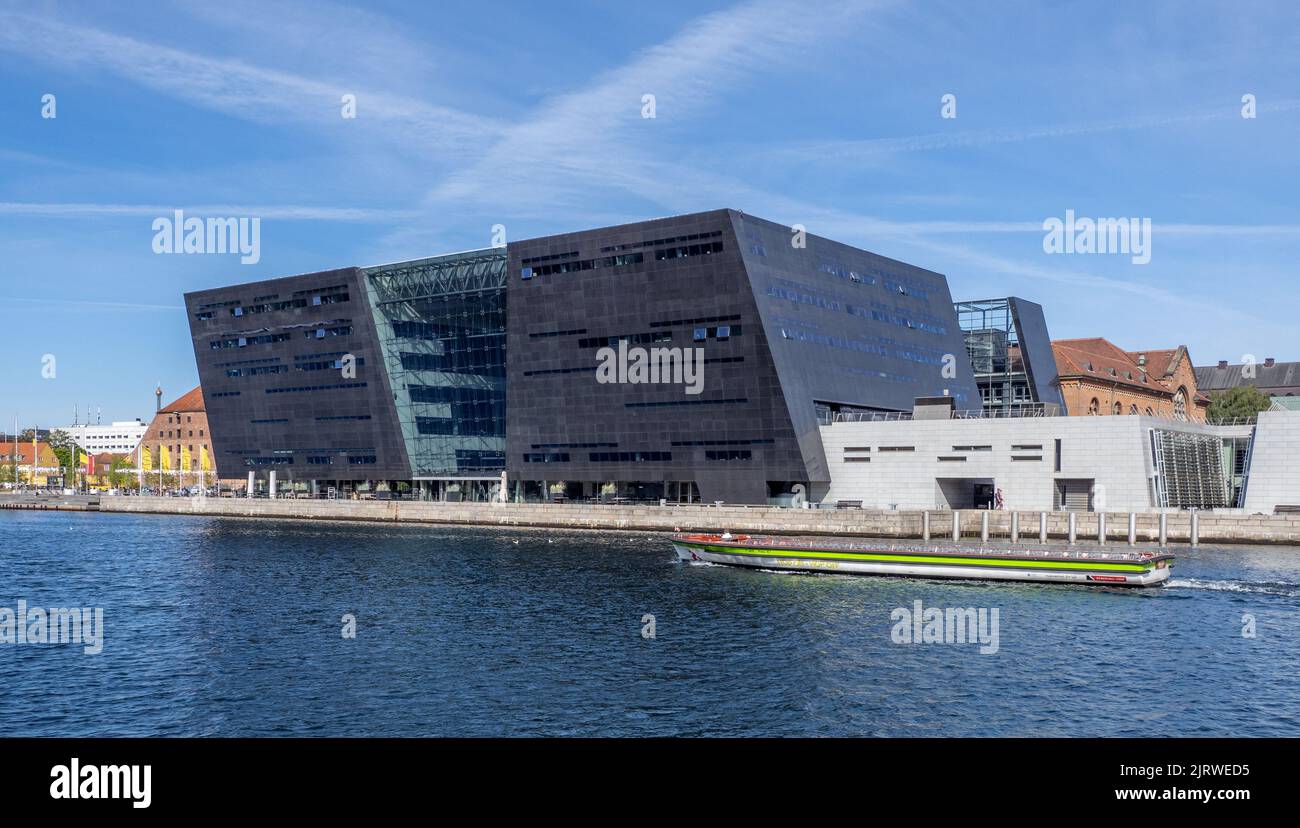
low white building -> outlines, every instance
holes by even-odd
[[[90,454],[106,452],[117,453],[128,453],[134,451],[147,430],[149,425],[137,419],[129,421],[115,421],[107,425],[94,425],[84,424],[64,427],[58,430],[65,431],[80,448]]]
[[[1272,514],[1278,506],[1300,506],[1300,411],[1274,410],[1261,413],[1253,432],[1247,468],[1243,507],[1246,512]]]
[[[997,508],[1032,511],[1071,510],[1139,512],[1192,507],[1270,513],[1278,506],[1300,504],[1300,412],[1265,412],[1255,425],[1214,426],[1142,416],[960,418],[931,410],[927,416],[919,405],[915,417],[826,424],[820,428],[832,482],[821,502],[858,501],[867,509],[950,509]]]

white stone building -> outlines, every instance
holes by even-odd
[[[115,421],[107,425],[93,425],[85,424],[69,426],[58,429],[67,433],[80,448],[90,454],[107,452],[124,454],[134,451],[148,428],[147,424],[137,419],[128,421]]]
[[[834,423],[820,427],[832,482],[821,503],[858,502],[865,508],[898,509],[962,509],[998,507],[1030,511],[1072,510],[1138,512],[1194,507],[1213,510],[1272,513],[1277,506],[1300,505],[1300,412],[1268,412],[1260,415],[1257,425],[1212,426],[1140,416],[969,418],[922,418],[919,406],[916,418]],[[1244,499],[1233,485],[1233,453],[1246,446]]]

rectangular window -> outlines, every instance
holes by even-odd
[[[707,461],[749,461],[752,457],[752,452],[749,450],[705,450],[705,457]]]
[[[525,453],[522,460],[526,463],[546,463],[569,462],[570,456],[567,452],[549,453],[535,452],[537,453]]]
[[[1058,437],[1055,441],[1055,448],[1054,471],[1059,473],[1062,469],[1062,440]]]
[[[664,462],[671,461],[672,457],[671,452],[646,451],[648,452],[589,452],[589,462],[613,462],[617,463],[640,462]]]

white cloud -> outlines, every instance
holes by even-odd
[[[238,216],[288,220],[358,222],[374,223],[403,220],[418,215],[418,211],[359,208],[337,208],[291,205],[152,205],[132,204],[0,202],[0,214],[20,216],[61,217],[75,218],[125,216],[170,217],[174,210],[180,209],[193,216]]]
[[[812,141],[762,148],[753,155],[773,161],[805,163],[841,167],[848,164],[861,164],[886,161],[897,154],[983,147],[1038,140],[1099,134],[1118,131],[1150,129],[1225,120],[1241,120],[1239,104],[1229,101],[1222,107],[1187,113],[1175,113],[1106,121],[1012,129],[959,131],[911,136],[856,140]],[[1287,112],[1300,109],[1300,101],[1287,100],[1261,104],[1258,111],[1262,114]]]
[[[651,151],[665,128],[715,104],[723,93],[755,72],[793,65],[803,50],[823,45],[864,13],[887,3],[866,1],[821,3],[764,1],[745,3],[689,21],[672,39],[639,52],[630,62],[606,73],[582,90],[544,100],[529,118],[509,128],[480,162],[453,174],[429,195],[432,202],[518,198],[519,203],[586,198],[592,190],[644,192],[658,188],[651,173]],[[655,95],[657,118],[642,119],[642,95]]]
[[[213,58],[92,28],[79,26],[31,15],[6,12],[0,15],[0,48],[39,61],[82,71],[108,72],[190,104],[250,121],[300,125],[305,123],[332,127],[342,139],[352,135],[347,128],[356,127],[375,139],[425,154],[471,152],[502,127],[496,121],[450,108],[339,82],[331,82],[259,67],[237,59]],[[345,122],[340,115],[341,96],[345,93],[357,94],[359,114],[357,120]]]

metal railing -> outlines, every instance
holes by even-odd
[[[1205,424],[1215,426],[1226,426],[1257,425],[1258,414],[1244,417],[1220,418],[1207,418]]]
[[[1037,403],[1009,409],[990,409],[956,410],[951,412],[949,419],[992,419],[1064,417],[1068,415],[1058,407],[1050,404]],[[842,411],[818,416],[819,423],[823,425],[838,423],[910,421],[914,419],[913,412],[881,411]],[[1241,426],[1257,424],[1257,415],[1247,417],[1208,419],[1203,422],[1191,419],[1181,420],[1174,417],[1155,414],[1108,416],[1143,416],[1180,425]]]
[[[1063,415],[1057,406],[1040,403],[1030,403],[1009,408],[991,409],[955,410],[951,412],[950,419],[995,419],[1018,418],[1037,418]],[[909,421],[914,419],[913,412],[859,411],[840,411],[831,413],[830,417],[819,417],[820,422],[827,425],[842,422],[872,422]]]

